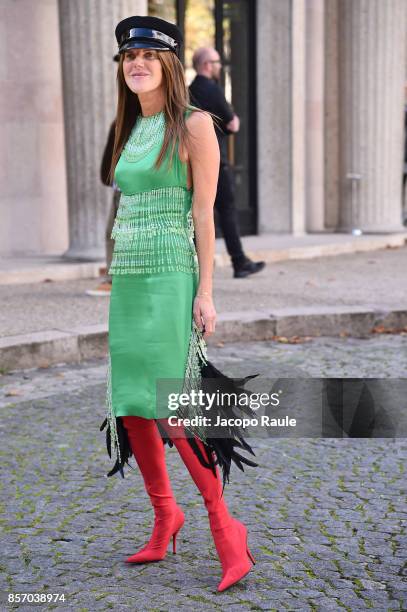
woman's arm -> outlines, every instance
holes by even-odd
[[[196,240],[196,247],[199,265],[199,284],[194,303],[193,313],[196,324],[202,330],[202,322],[205,328],[204,339],[215,332],[216,313],[212,296],[212,284],[215,241],[214,215],[213,210],[216,195],[220,160],[219,146],[211,116],[204,112],[194,111],[187,120],[188,128],[192,136],[187,145],[192,174],[193,190],[192,215],[194,224]]]

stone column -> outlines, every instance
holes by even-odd
[[[305,112],[306,122],[306,146],[305,165],[306,187],[306,230],[312,232],[322,232],[325,228],[324,183],[324,63],[325,58],[324,15],[325,11],[324,6],[325,0],[314,0],[306,3],[306,108]]]
[[[299,236],[305,234],[306,208],[306,109],[305,103],[306,97],[306,34],[307,12],[305,0],[292,0],[291,25],[292,29],[291,36],[291,178],[291,231],[293,235]]]
[[[61,69],[59,58],[60,44],[58,26],[58,9],[57,0],[43,0],[36,2],[29,0],[3,0],[1,4],[0,25],[0,46],[1,50],[0,83],[2,101],[0,108],[0,256],[40,255],[59,254],[66,250],[68,243],[68,230]]]
[[[405,62],[407,15],[407,0],[342,0],[339,4],[339,20],[340,114],[340,231],[349,231],[356,226],[366,233],[401,231],[401,177],[403,146],[403,90]]]
[[[339,44],[338,21],[338,15],[340,8],[338,0],[325,0],[324,6],[325,16],[325,67],[324,104],[325,109],[324,124],[324,177],[325,221],[324,226],[326,230],[335,231],[339,223],[339,190],[338,186],[339,170],[339,88],[339,75],[338,50]]]
[[[111,189],[103,186],[100,180],[100,163],[109,128],[116,111],[116,65],[112,59],[117,50],[114,30],[119,20],[132,15],[147,14],[147,0],[59,0],[59,16],[62,62],[68,191],[69,247],[66,256],[72,258],[91,259],[103,259],[105,255],[105,228],[107,216],[111,205]]]
[[[291,3],[286,0],[258,0],[256,6],[257,60],[257,145],[258,167],[258,228],[259,234],[292,232],[292,109],[291,56],[292,40]]]

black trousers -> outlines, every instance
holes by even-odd
[[[235,184],[232,170],[229,165],[221,163],[220,167],[215,204],[215,209],[218,216],[219,224],[226,244],[226,248],[234,266],[238,265],[244,262],[245,258],[241,242],[236,210],[235,205]]]

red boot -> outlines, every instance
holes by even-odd
[[[161,423],[170,436],[195,483],[203,497],[208,514],[211,531],[222,567],[222,579],[218,586],[218,591],[223,591],[242,579],[250,570],[255,561],[247,545],[247,530],[244,525],[229,514],[225,501],[222,495],[222,485],[218,467],[216,466],[216,478],[211,469],[202,466],[186,438],[182,427],[170,426],[166,419],[161,419]],[[205,457],[205,452],[201,441],[195,437],[196,441]]]
[[[242,579],[250,570],[255,561],[248,547],[247,540],[247,530],[244,524],[233,518],[231,518],[232,523],[229,528],[222,528],[218,529],[211,527],[212,533],[217,551],[222,565],[222,579],[218,586],[218,591],[223,591]]]
[[[176,537],[185,520],[184,513],[177,505],[172,490],[167,471],[165,459],[165,451],[162,438],[159,433],[155,420],[134,416],[122,417],[124,426],[127,431],[130,444],[134,455],[144,480],[145,488],[149,496],[154,509],[155,517],[153,533],[147,545],[137,553],[125,560],[129,563],[144,563],[161,560],[165,557],[169,541],[173,537],[173,553],[176,554]]]

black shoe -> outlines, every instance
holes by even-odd
[[[238,266],[234,266],[234,278],[243,278],[256,273],[260,271],[265,267],[266,263],[263,261],[258,262],[254,262],[248,259],[245,262]]]

